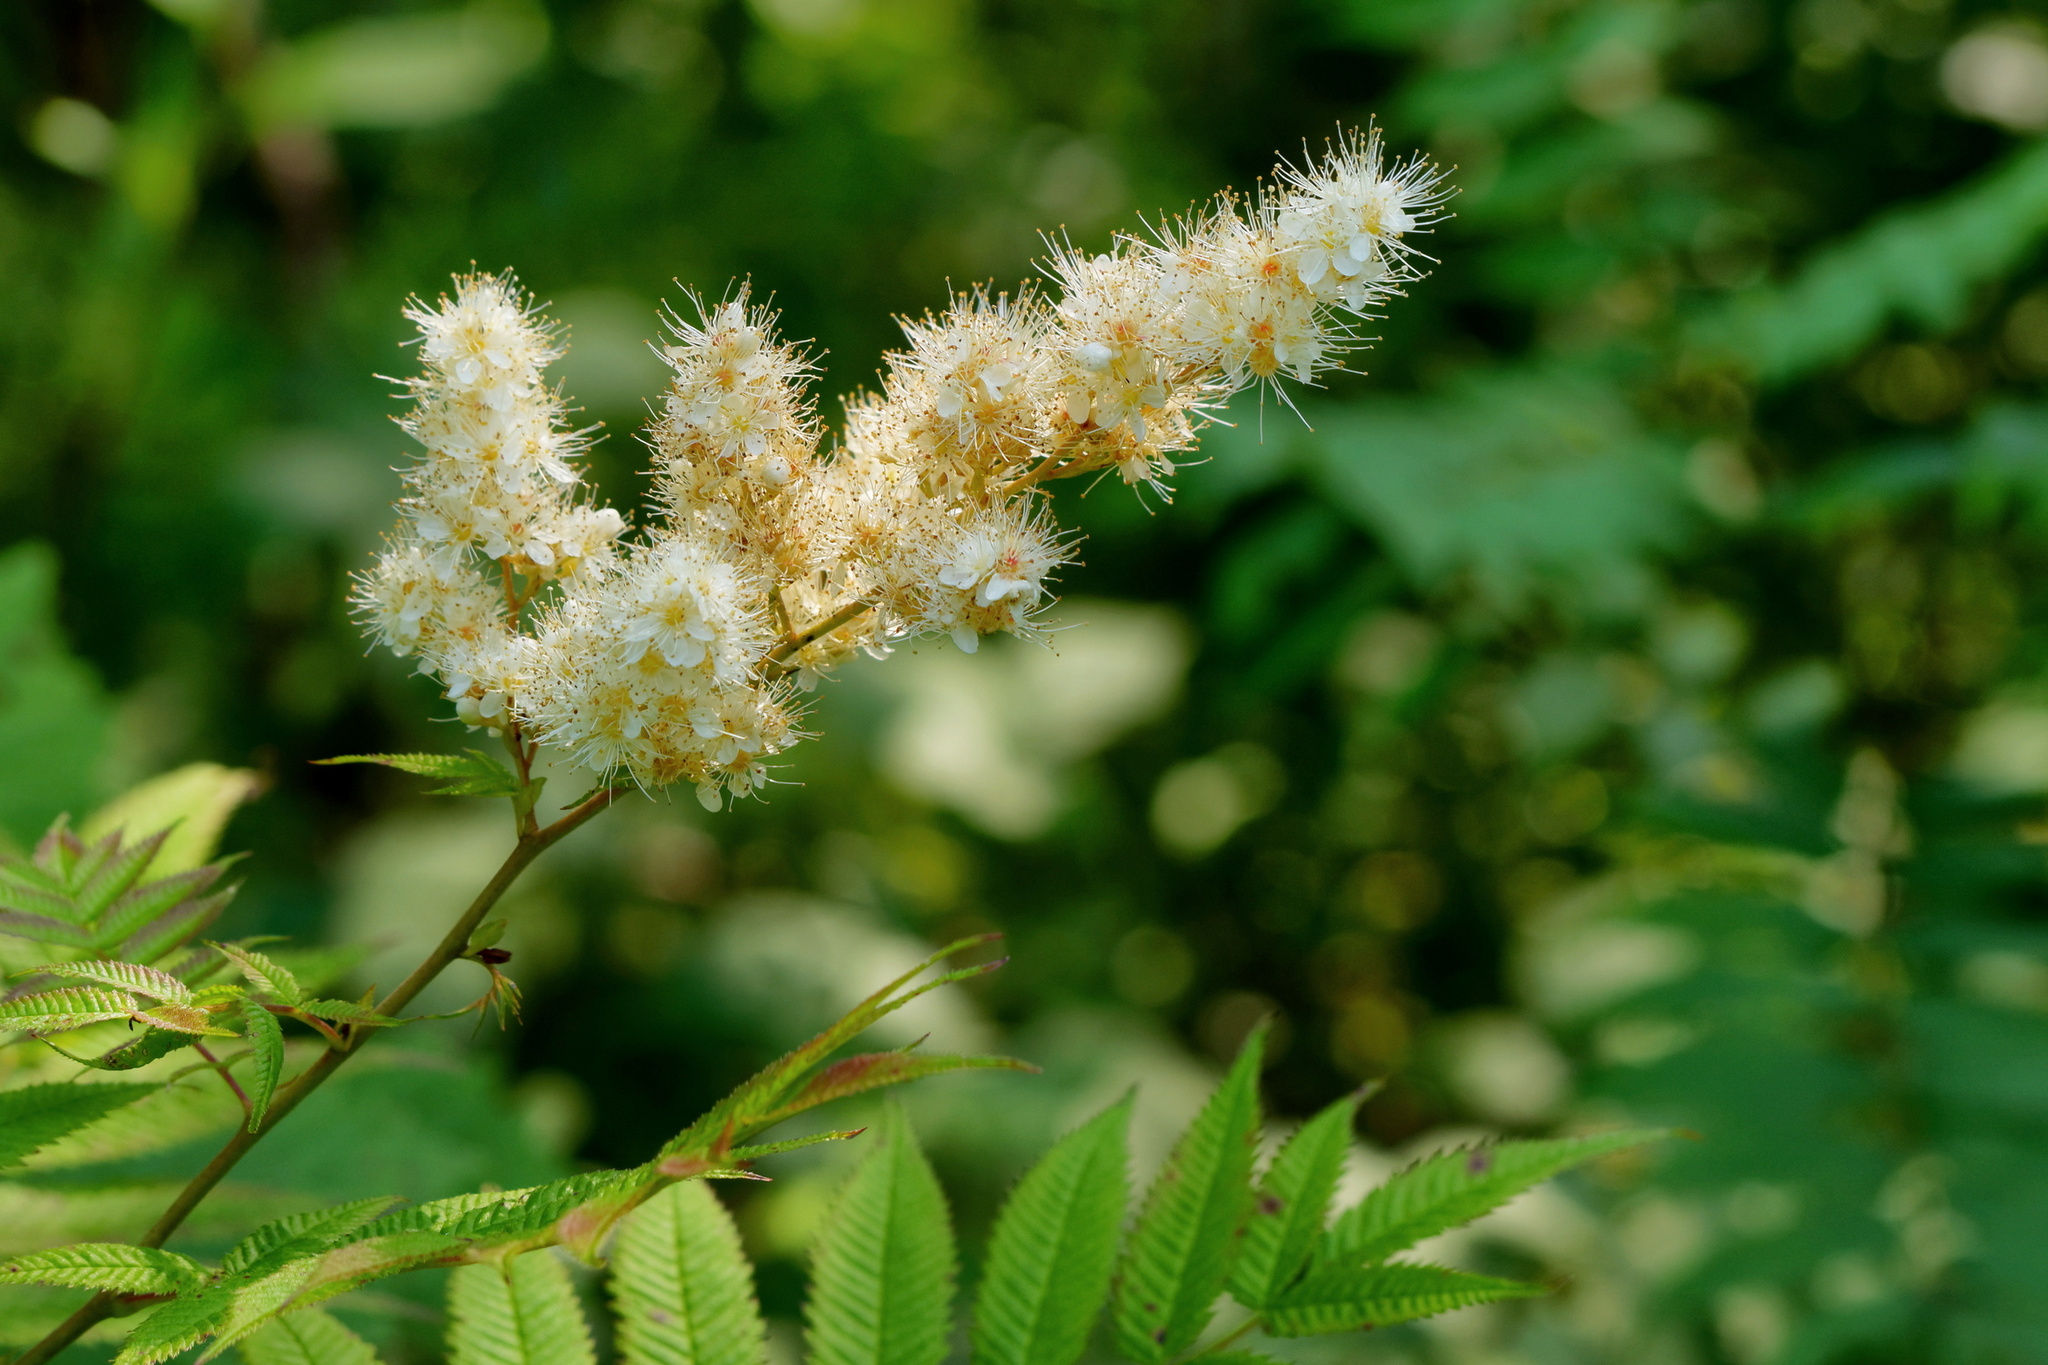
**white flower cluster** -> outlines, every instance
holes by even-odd
[[[958,296],[944,314],[906,323],[907,349],[891,356],[881,391],[852,401],[838,448],[828,451],[808,390],[814,367],[741,288],[725,301],[669,317],[671,382],[651,431],[660,521],[638,544],[619,548],[620,516],[573,501],[575,437],[561,430],[561,404],[539,375],[559,351],[507,279],[463,278],[453,303],[412,309],[428,368],[406,426],[429,450],[409,476],[405,527],[356,595],[378,638],[442,675],[467,720],[505,727],[514,744],[554,743],[595,769],[651,786],[689,780],[710,808],[765,781],[764,759],[794,741],[793,694],[858,650],[880,655],[905,638],[942,634],[970,653],[986,633],[1032,634],[1051,576],[1072,548],[1048,517],[1043,481],[1111,470],[1160,492],[1214,410],[1243,387],[1312,380],[1357,343],[1344,315],[1365,315],[1421,272],[1406,235],[1429,226],[1445,196],[1439,172],[1420,159],[1388,168],[1375,133],[1347,137],[1254,202],[1227,195],[1153,239],[1125,238],[1105,255],[1055,250],[1049,288]]]
[[[501,724],[533,661],[532,640],[518,629],[523,601],[548,582],[589,580],[607,568],[626,523],[617,511],[576,501],[578,435],[564,429],[562,400],[543,380],[544,369],[562,354],[549,326],[537,318],[510,280],[489,276],[459,278],[457,298],[433,308],[415,302],[406,315],[417,325],[425,374],[405,382],[414,404],[400,424],[427,450],[425,458],[406,472],[401,528],[357,587],[353,603],[375,637],[402,656],[417,656],[422,671],[439,674],[464,720]]]

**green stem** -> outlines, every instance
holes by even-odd
[[[524,833],[492,878],[425,960],[395,989],[375,1006],[379,1013],[393,1015],[420,994],[441,972],[465,954],[471,935],[514,882],[543,851],[613,803],[619,790],[607,787],[545,827]],[[254,1146],[332,1075],[357,1050],[372,1031],[350,1029],[343,1045],[329,1048],[302,1073],[277,1091],[262,1122],[253,1132],[241,1125],[203,1170],[193,1177],[137,1244],[159,1248]],[[43,1365],[99,1322],[113,1315],[118,1296],[98,1293],[58,1327],[16,1359],[13,1365]]]

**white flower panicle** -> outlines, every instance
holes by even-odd
[[[1375,131],[1344,135],[1318,162],[1286,167],[1259,198],[1223,195],[1198,215],[1095,255],[1056,245],[1044,287],[958,295],[944,313],[903,322],[907,349],[892,355],[879,392],[855,397],[832,450],[808,390],[816,368],[742,285],[722,301],[666,317],[671,382],[649,430],[659,523],[638,542],[622,544],[623,518],[575,498],[580,440],[541,374],[561,349],[509,277],[462,277],[454,301],[410,307],[427,373],[408,382],[415,406],[402,423],[428,453],[408,474],[401,530],[356,591],[356,607],[377,639],[441,676],[465,721],[500,728],[523,764],[539,742],[558,746],[598,772],[653,787],[688,780],[708,807],[758,790],[765,760],[797,739],[794,697],[856,651],[880,656],[905,639],[939,635],[971,653],[988,633],[1038,637],[1034,621],[1074,543],[1053,524],[1041,486],[1049,479],[1110,472],[1166,496],[1176,466],[1223,403],[1245,387],[1312,382],[1362,343],[1351,326],[1420,275],[1427,259],[1407,239],[1436,221],[1449,191],[1423,159],[1388,166]]]
[[[617,511],[576,501],[581,436],[565,428],[563,400],[544,382],[544,369],[562,354],[554,335],[510,279],[484,275],[458,278],[456,298],[431,306],[415,301],[405,313],[417,326],[425,373],[404,382],[414,404],[399,424],[425,448],[425,457],[406,471],[400,527],[354,593],[354,605],[375,638],[442,679],[461,716],[475,724],[503,725],[515,711],[533,641],[521,633],[520,617],[528,599],[548,583],[585,581],[606,572],[626,523]]]

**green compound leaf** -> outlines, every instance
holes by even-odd
[[[749,1267],[731,1218],[707,1184],[694,1180],[671,1185],[640,1206],[623,1224],[613,1253],[611,1283],[624,1365],[766,1365],[766,1340]]]
[[[43,1146],[51,1143],[163,1088],[159,1085],[137,1082],[99,1084],[53,1083],[0,1091],[0,1171],[11,1167]]]
[[[23,975],[43,974],[87,980],[119,990],[129,991],[152,1000],[178,1004],[188,1004],[193,998],[192,988],[176,977],[153,968],[130,962],[84,960],[39,966],[16,974]]]
[[[1344,1332],[1404,1322],[1472,1305],[1544,1294],[1543,1286],[1482,1276],[1428,1265],[1392,1264],[1359,1269],[1314,1272],[1284,1294],[1263,1313],[1266,1329],[1273,1336],[1294,1337]]]
[[[287,969],[253,948],[223,943],[211,943],[211,947],[237,966],[252,987],[270,997],[274,1002],[287,1005],[298,1005],[305,997],[297,978]]]
[[[984,1275],[977,1297],[973,1339],[974,1365],[1070,1365],[1079,1357],[1106,1297],[1129,1192],[1127,1131],[1133,1100],[1129,1096],[1060,1140],[1024,1177],[1006,1202],[992,1233]]]
[[[509,797],[519,794],[515,776],[494,758],[480,750],[467,749],[458,755],[421,753],[348,755],[313,761],[321,765],[368,763],[386,766],[435,779],[444,784],[430,789],[428,794],[494,797]]]
[[[0,1258],[0,1285],[35,1285],[108,1291],[119,1294],[165,1296],[194,1291],[204,1285],[209,1274],[203,1265],[181,1255],[156,1249],[113,1243],[84,1243]]]
[[[131,1017],[139,1009],[139,1002],[124,992],[98,987],[70,987],[20,997],[0,1005],[0,1029],[39,1033],[64,1031],[106,1021]]]
[[[248,1092],[250,1107],[247,1131],[258,1132],[281,1077],[284,1061],[282,1029],[276,1017],[264,1006],[252,1000],[243,999],[238,1007],[251,1048],[251,1071]]]
[[[460,1267],[450,1277],[448,1296],[450,1323],[448,1341],[450,1365],[595,1365],[595,1354],[587,1323],[565,1270],[553,1253],[542,1251],[511,1257],[500,1265],[479,1264]]]
[[[1364,1096],[1355,1093],[1330,1105],[1296,1133],[1277,1156],[1259,1186],[1229,1283],[1231,1295],[1247,1308],[1262,1309],[1301,1272],[1324,1229],[1331,1202],[1351,1140],[1353,1121]]]
[[[1425,1239],[1479,1217],[1526,1190],[1568,1168],[1603,1155],[1670,1136],[1669,1130],[1639,1129],[1575,1138],[1488,1144],[1436,1154],[1406,1168],[1341,1216],[1324,1236],[1316,1254],[1316,1271],[1374,1264]]]
[[[1238,1232],[1252,1202],[1250,1178],[1260,1119],[1257,1085],[1264,1040],[1263,1026],[1248,1039],[1227,1078],[1179,1141],[1150,1189],[1120,1266],[1113,1320],[1117,1347],[1128,1359],[1150,1365],[1186,1351],[1199,1338],[1228,1274]]]
[[[316,1308],[290,1312],[273,1320],[238,1344],[247,1365],[379,1365],[379,1359],[372,1347],[327,1313]]]
[[[955,1269],[953,1240],[945,1201],[933,1172],[910,1135],[901,1114],[891,1108],[877,1146],[855,1171],[818,1241],[806,1315],[810,1365],[937,1365],[946,1357]]]

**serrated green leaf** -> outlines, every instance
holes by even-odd
[[[1260,1120],[1257,1085],[1264,1040],[1263,1026],[1247,1040],[1228,1076],[1178,1143],[1151,1188],[1120,1265],[1113,1318],[1117,1346],[1129,1359],[1149,1365],[1186,1351],[1199,1338],[1228,1274],[1238,1232],[1251,1205],[1250,1178]]]
[[[301,1257],[266,1273],[257,1272],[209,1287],[208,1294],[227,1294],[227,1310],[211,1328],[212,1338],[194,1365],[200,1365],[217,1358],[240,1340],[257,1331],[296,1302],[318,1266],[320,1257]]]
[[[410,1231],[430,1231],[456,1238],[482,1249],[550,1239],[558,1225],[580,1212],[613,1200],[615,1213],[624,1214],[633,1195],[660,1182],[646,1167],[627,1170],[589,1172],[521,1190],[480,1193],[433,1201],[386,1215],[362,1230],[363,1237]]]
[[[155,1365],[204,1340],[226,1317],[232,1307],[232,1295],[225,1290],[174,1299],[154,1310],[132,1330],[115,1358],[115,1365]]]
[[[1234,1349],[1220,1352],[1206,1352],[1191,1359],[1201,1365],[1284,1365],[1273,1357],[1254,1351]]]
[[[1472,1220],[1561,1171],[1606,1154],[1670,1136],[1668,1130],[1625,1130],[1586,1137],[1487,1144],[1432,1155],[1404,1169],[1343,1214],[1324,1236],[1316,1252],[1316,1271],[1374,1264],[1429,1237]]]
[[[300,1001],[294,1008],[327,1021],[378,1027],[385,1027],[404,1022],[391,1016],[381,1014],[368,1006],[354,1002],[334,1000]]]
[[[1273,1336],[1292,1337],[1327,1334],[1395,1324],[1477,1304],[1542,1295],[1544,1287],[1425,1265],[1399,1263],[1339,1271],[1316,1271],[1281,1295],[1263,1314],[1267,1331]]]
[[[543,1251],[512,1257],[501,1265],[462,1266],[449,1278],[449,1365],[595,1365],[595,1355],[586,1321],[564,1268],[552,1253]]]
[[[1133,1101],[1129,1096],[1057,1142],[1022,1179],[1003,1207],[993,1231],[975,1309],[972,1356],[976,1365],[1071,1365],[1079,1356],[1105,1301],[1129,1194],[1127,1130]]]
[[[94,944],[109,951],[125,943],[124,955],[139,960],[152,961],[204,928],[233,895],[230,890],[206,895],[228,866],[224,861],[138,885],[113,903],[95,926]]]
[[[731,1218],[708,1185],[694,1179],[669,1186],[644,1203],[625,1220],[615,1245],[610,1281],[624,1365],[766,1365],[766,1339],[748,1264]]]
[[[117,961],[80,960],[71,962],[48,964],[29,969],[16,975],[43,974],[87,980],[119,990],[124,990],[160,1002],[183,1004],[192,1001],[192,990],[186,983],[167,973],[136,963]]]
[[[953,1240],[946,1203],[936,1179],[898,1111],[890,1109],[877,1145],[859,1166],[829,1218],[817,1244],[811,1292],[805,1308],[809,1365],[938,1365],[946,1356],[955,1269]]]
[[[1260,1183],[1228,1283],[1232,1295],[1247,1308],[1261,1309],[1300,1274],[1325,1227],[1331,1202],[1352,1137],[1353,1124],[1362,1096],[1354,1094],[1332,1104],[1302,1127],[1283,1148]]]
[[[380,1196],[321,1209],[292,1214],[256,1228],[228,1251],[221,1265],[223,1275],[243,1274],[324,1251],[372,1224],[400,1200],[394,1196]]]
[[[213,943],[209,945],[234,964],[254,989],[264,993],[278,1004],[298,1005],[305,997],[299,982],[289,970],[255,949],[227,943]]]
[[[481,750],[469,749],[458,755],[421,753],[347,755],[314,761],[323,765],[366,763],[382,765],[438,780],[445,785],[429,789],[429,794],[505,797],[517,795],[519,789],[515,776],[502,764]]]
[[[247,1365],[380,1365],[373,1348],[326,1312],[315,1308],[290,1312],[273,1320],[238,1344]]]
[[[0,1005],[0,1029],[40,1033],[75,1029],[94,1023],[132,1017],[140,1003],[127,993],[100,987],[69,987],[23,996]]]
[[[156,1084],[131,1082],[102,1084],[56,1083],[34,1085],[0,1092],[0,1170],[8,1169],[46,1144],[51,1143],[163,1088]]]
[[[97,837],[94,851],[99,855],[75,871],[73,898],[86,921],[98,919],[112,902],[138,882],[149,868],[163,844],[168,830],[124,844],[122,832],[116,830]]]
[[[119,1243],[81,1243],[0,1258],[0,1285],[36,1285],[97,1290],[136,1295],[173,1295],[194,1290],[205,1283],[208,1273],[204,1265],[176,1253]]]
[[[247,1093],[250,1103],[248,1130],[253,1133],[259,1130],[282,1074],[284,1059],[282,1030],[275,1015],[262,1005],[246,999],[240,1003],[239,1011],[251,1049],[251,1068]]]

